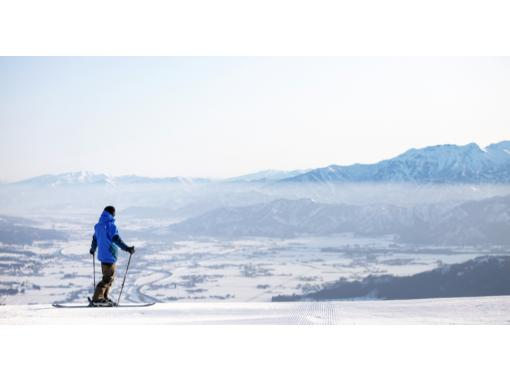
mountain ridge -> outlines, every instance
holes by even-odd
[[[292,237],[310,235],[316,236],[346,233],[352,233],[364,236],[395,235],[398,242],[411,244],[458,245],[495,244],[510,245],[510,238],[506,232],[510,227],[510,195],[479,200],[444,204],[426,204],[406,207],[387,204],[379,204],[355,205],[338,203],[334,204],[320,203],[307,198],[291,200],[283,199],[241,207],[222,207],[168,226],[169,233],[182,237],[213,237],[217,238],[262,237]]]
[[[1,185],[26,185],[51,186],[92,185],[157,184],[190,184],[215,182],[222,183],[273,183],[277,184],[308,183],[345,183],[380,182],[439,183],[510,183],[510,140],[504,140],[482,148],[474,142],[464,145],[446,144],[429,146],[422,148],[411,148],[395,157],[368,164],[355,163],[350,165],[331,165],[314,169],[278,170],[266,170],[224,179],[212,179],[200,177],[151,177],[135,175],[112,176],[105,174],[98,174],[86,171],[71,172],[56,174],[47,174]]]
[[[314,169],[306,173],[281,180],[280,183],[313,182],[323,183],[338,182],[404,182],[427,183],[476,183],[480,182],[497,183],[510,183],[510,141],[502,141],[498,143],[491,144],[482,149],[475,142],[464,145],[446,144],[410,149],[395,157],[370,164],[335,165]]]
[[[113,186],[118,185],[143,184],[181,184],[204,183],[211,181],[205,178],[183,177],[178,176],[174,177],[150,177],[134,175],[112,176],[101,173],[95,173],[88,171],[79,171],[77,172],[70,172],[55,174],[47,174],[26,179],[8,184],[9,185],[27,185],[48,186],[52,187],[61,186],[92,185],[109,185]]]

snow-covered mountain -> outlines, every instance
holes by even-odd
[[[433,146],[420,149],[411,149],[397,157],[372,164],[357,164],[346,166],[333,165],[323,168],[316,169],[300,175],[282,180],[284,182],[316,182],[320,183],[337,182],[405,182],[428,183],[478,183],[482,182],[495,183],[510,183],[510,141],[502,141],[502,142],[490,145],[482,149],[477,144],[473,143],[462,146],[449,144]]]
[[[13,183],[16,185],[21,185],[43,187],[73,186],[80,185],[115,185],[146,184],[183,184],[206,183],[210,181],[208,179],[200,178],[176,177],[148,177],[132,175],[120,176],[112,176],[105,174],[98,174],[87,171],[81,171],[50,175],[45,175],[34,177]]]
[[[307,172],[307,170],[294,170],[290,171],[274,170],[266,170],[226,179],[226,182],[263,182],[276,181],[297,176],[303,174]]]
[[[471,244],[510,244],[510,196],[453,204],[425,204],[409,207],[403,207],[382,204],[366,205],[330,204],[318,203],[308,199],[289,200],[281,199],[266,203],[242,207],[227,207],[217,209],[170,226],[169,231],[172,235],[191,237],[205,236],[223,238],[232,238],[256,236],[267,237],[291,237],[303,234],[324,235],[339,233],[353,233],[374,236],[388,234],[395,234],[401,242],[409,243],[458,245]]]
[[[310,170],[295,170],[291,171],[267,170],[227,179],[219,182],[224,183],[266,183],[277,182],[283,184],[315,183],[378,182],[451,183],[510,183],[510,141],[504,141],[482,148],[473,143],[462,146],[449,144],[433,146],[420,149],[411,149],[397,157],[372,164],[357,164],[345,166],[333,165],[327,167]],[[51,175],[43,175],[14,183],[18,185],[53,186],[72,185],[108,185],[131,184],[202,184],[214,181],[204,178],[174,177],[155,178],[133,175],[115,177],[104,174],[97,174],[85,171]]]
[[[97,174],[86,171],[81,171],[77,172],[71,172],[53,175],[45,175],[34,177],[14,183],[20,185],[47,186],[55,187],[53,186],[78,185],[82,185],[113,184],[113,178],[105,174]]]

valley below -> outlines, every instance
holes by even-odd
[[[129,225],[118,224],[124,239],[137,247],[137,252],[133,256],[121,302],[205,302],[266,302],[279,295],[304,294],[318,291],[327,284],[340,280],[354,281],[375,275],[407,276],[452,264],[460,263],[485,255],[510,255],[509,251],[502,246],[469,247],[413,245],[396,243],[394,236],[365,237],[352,234],[339,234],[327,236],[303,236],[291,238],[267,238],[221,239],[207,238],[188,240],[170,240],[164,237],[143,239],[143,231],[151,222],[145,218],[139,226],[133,219]],[[46,304],[56,302],[83,302],[93,292],[93,261],[89,251],[93,223],[84,223],[81,217],[72,218],[68,216],[65,222],[59,219],[59,230],[67,233],[67,240],[35,241],[29,244],[1,244],[0,249],[0,299],[2,304]],[[117,297],[127,263],[128,254],[121,251],[117,267],[116,279],[111,296]],[[96,260],[96,282],[100,280],[100,265]],[[44,222],[55,227],[56,222],[44,217]],[[153,220],[153,227],[159,226],[160,221]]]

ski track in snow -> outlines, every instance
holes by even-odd
[[[147,308],[102,308],[58,309],[48,305],[8,305],[0,306],[0,324],[115,324],[119,323],[130,324],[215,324],[230,325],[239,324],[248,325],[255,324],[288,325],[317,324],[502,324],[510,324],[510,296],[454,298],[386,301],[287,302],[276,303],[264,302],[181,302],[160,303]]]

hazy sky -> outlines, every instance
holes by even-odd
[[[482,146],[510,138],[510,58],[135,58],[4,58],[0,59],[0,180],[14,180],[41,174],[85,170],[116,175],[131,174],[154,176],[193,176],[226,177],[266,169],[293,169],[319,167],[334,164],[369,163],[394,156],[410,148],[447,143],[464,144],[474,141]]]

